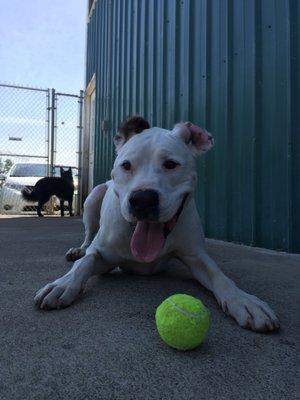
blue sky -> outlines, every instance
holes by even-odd
[[[85,31],[86,21],[86,0],[9,0],[1,3],[0,14],[0,82],[11,83],[46,88],[52,88],[69,93],[75,93],[84,88]]]

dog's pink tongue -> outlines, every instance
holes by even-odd
[[[157,258],[160,252],[164,245],[165,241],[163,230],[163,223],[155,223],[144,221],[139,221],[136,227],[131,240],[131,250],[133,255],[137,261],[144,262],[151,262]]]

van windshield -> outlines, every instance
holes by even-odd
[[[26,164],[18,163],[13,166],[9,175],[12,177],[44,177],[48,176],[48,165],[46,164]],[[60,176],[60,168],[59,166],[55,166],[53,176],[61,177]],[[72,167],[72,172],[73,176],[78,176],[78,171],[76,167]],[[70,167],[65,167],[63,168],[67,169]]]
[[[43,177],[47,176],[47,165],[45,164],[15,164],[12,168],[10,175],[12,177]]]

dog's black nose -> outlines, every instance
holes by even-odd
[[[134,191],[131,195],[129,199],[130,211],[134,217],[135,217],[139,220],[154,220],[154,221],[158,219],[159,211],[159,194],[154,190],[148,189],[146,190],[140,190]]]

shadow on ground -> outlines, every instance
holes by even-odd
[[[80,244],[83,233],[82,220],[75,218],[18,218],[0,220],[1,261],[0,300],[1,341],[0,360],[0,398],[16,400],[51,399],[93,400],[98,399],[203,399],[207,400],[214,399],[296,399],[295,387],[296,357],[296,327],[299,298],[297,294],[299,279],[300,256],[271,252],[213,241],[208,242],[209,252],[221,266],[223,270],[244,289],[264,299],[274,308],[281,320],[282,328],[278,334],[256,334],[239,328],[233,320],[223,314],[210,294],[190,278],[186,272],[175,270],[158,276],[144,277],[115,273],[91,280],[83,297],[68,309],[48,312],[37,310],[32,303],[35,291],[48,282],[65,273],[71,266],[64,259],[64,254],[71,246]],[[187,293],[201,298],[211,311],[212,323],[207,339],[199,349],[189,352],[178,352],[164,345],[157,334],[154,322],[154,310],[162,300],[173,293]]]

